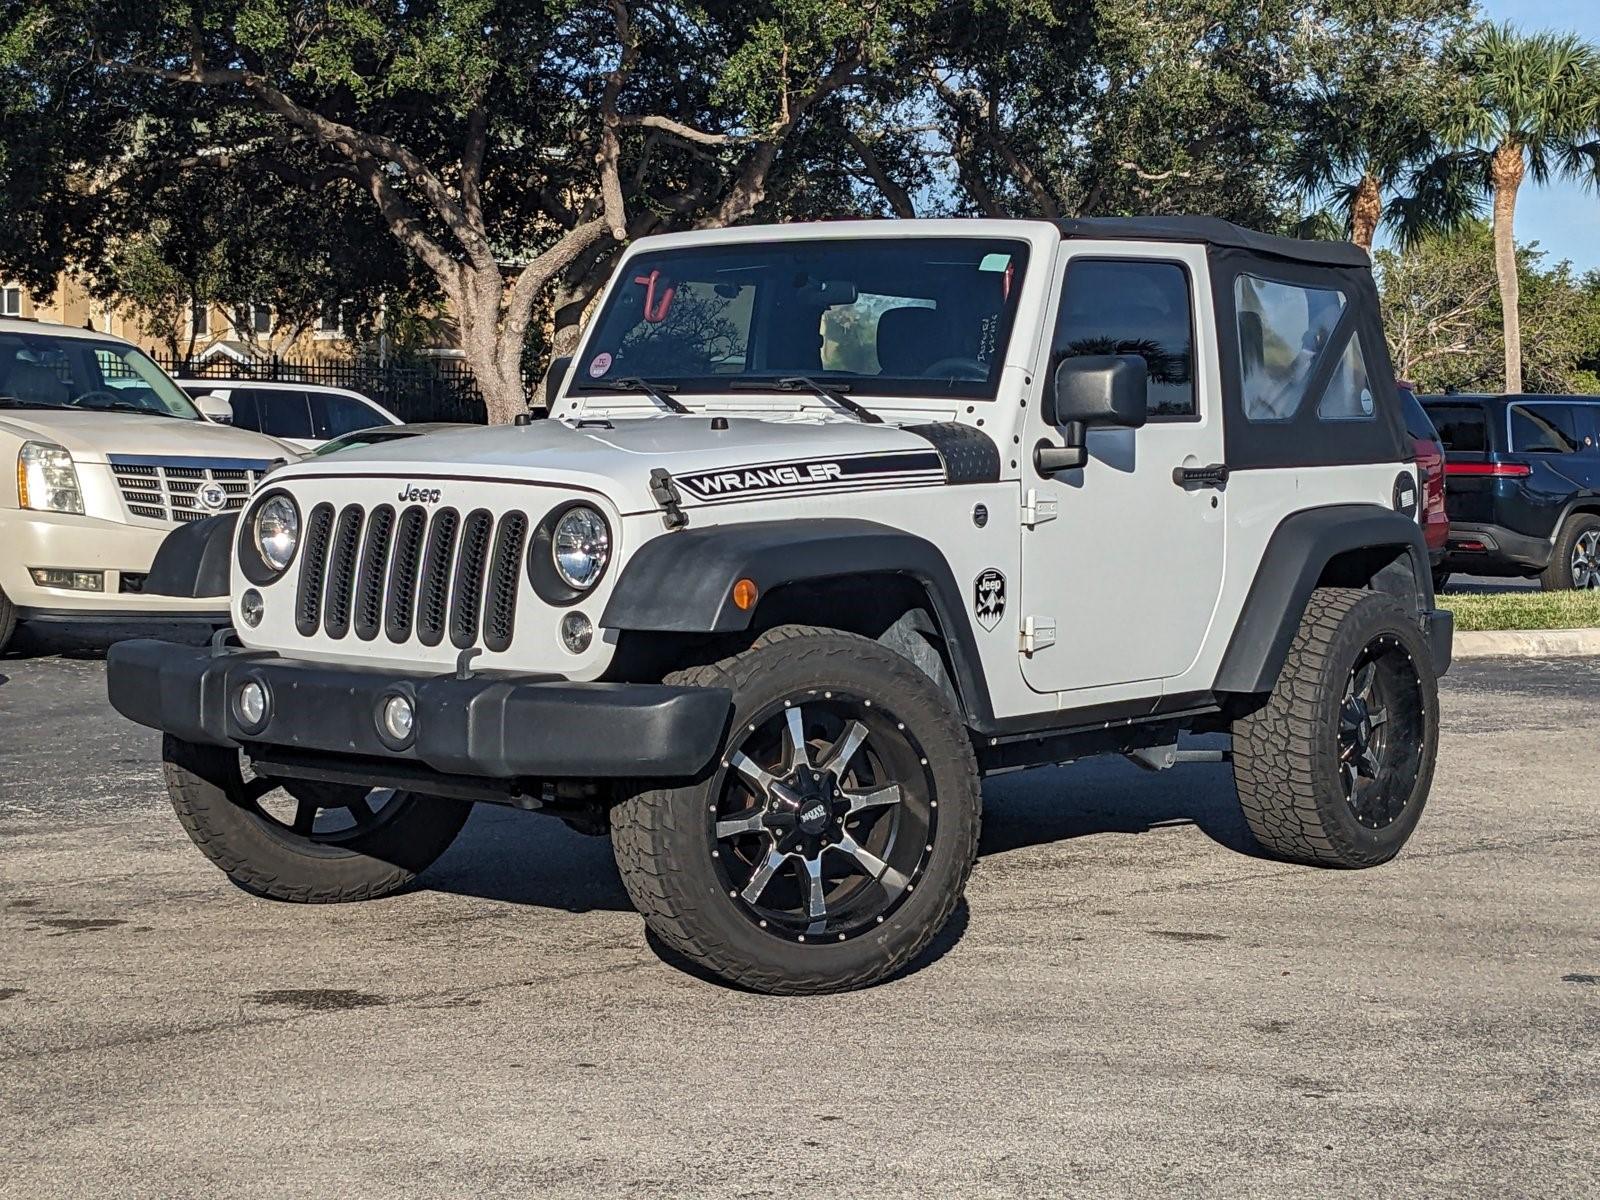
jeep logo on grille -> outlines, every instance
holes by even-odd
[[[441,498],[441,489],[421,487],[415,484],[411,484],[402,488],[398,494],[398,501],[403,502],[424,503],[428,504],[437,503]]]

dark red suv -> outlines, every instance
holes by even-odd
[[[1401,407],[1407,429],[1413,441],[1422,482],[1422,503],[1419,516],[1433,569],[1436,591],[1443,587],[1450,573],[1440,567],[1448,541],[1450,521],[1445,504],[1445,454],[1443,444],[1433,424],[1409,384],[1402,383],[1400,387]]]

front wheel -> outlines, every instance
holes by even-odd
[[[1562,525],[1555,542],[1550,563],[1538,577],[1543,590],[1586,590],[1600,587],[1600,516],[1588,513],[1578,513],[1569,517]]]
[[[1400,850],[1418,823],[1431,785],[1437,745],[1439,699],[1430,648],[1411,612],[1393,597],[1363,590],[1323,588],[1314,592],[1267,704],[1233,723],[1233,767],[1238,794],[1247,823],[1260,845],[1275,858],[1312,865],[1357,868],[1384,863]]]
[[[171,801],[182,825],[202,852],[240,887],[269,898],[310,904],[380,898],[409,884],[450,846],[471,812],[470,802],[401,792],[246,775],[238,751],[189,743],[167,734],[163,743],[164,772]]]
[[[688,785],[647,791],[627,799],[612,810],[613,844],[623,883],[649,926],[665,943],[724,980],[759,991],[796,994],[840,991],[878,983],[911,962],[946,924],[960,898],[976,854],[980,812],[978,768],[964,727],[935,683],[908,660],[865,638],[793,625],[764,633],[751,649],[715,665],[681,673],[671,681],[733,689],[732,723],[717,763],[705,778]]]

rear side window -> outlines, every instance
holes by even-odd
[[[1441,442],[1447,452],[1480,453],[1489,451],[1487,416],[1482,406],[1458,404],[1428,405],[1426,410],[1438,433]]]
[[[1193,380],[1193,327],[1190,282],[1186,269],[1176,263],[1123,260],[1074,259],[1069,263],[1054,348],[1056,358],[1107,355],[1140,355],[1148,367],[1148,412],[1151,417],[1187,417],[1197,413]]]
[[[1409,435],[1414,438],[1429,441],[1440,441],[1439,435],[1427,412],[1410,389],[1402,386],[1399,390],[1402,416]]]
[[[1375,414],[1375,402],[1359,337],[1352,334],[1318,405],[1317,414],[1322,420],[1371,420]]]
[[[385,423],[380,415],[358,400],[328,392],[310,391],[309,396],[314,438],[330,439]]]
[[[1242,274],[1235,282],[1235,302],[1238,315],[1243,409],[1247,419],[1254,422],[1290,421],[1306,401],[1306,392],[1347,303],[1342,292],[1279,282]],[[1346,388],[1329,397],[1330,410],[1362,417],[1359,389],[1353,393]],[[1365,380],[1365,365],[1357,348],[1353,365]],[[1335,373],[1335,389],[1342,374],[1348,382],[1354,377],[1342,369]]]
[[[304,391],[257,388],[248,390],[259,409],[259,431],[278,437],[310,439],[313,435],[309,407]]]
[[[1573,406],[1552,404],[1513,405],[1510,410],[1510,425],[1511,447],[1514,452],[1555,454],[1572,453],[1579,448],[1581,441],[1576,430]]]
[[[232,389],[226,393],[232,412],[234,427],[258,432],[262,430],[260,411],[255,399],[256,392],[245,389]],[[206,394],[203,389],[197,394]]]

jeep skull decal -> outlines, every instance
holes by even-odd
[[[974,589],[974,610],[977,621],[986,630],[993,630],[1003,617],[1006,605],[1005,577],[999,570],[991,568],[983,571],[976,579]]]

